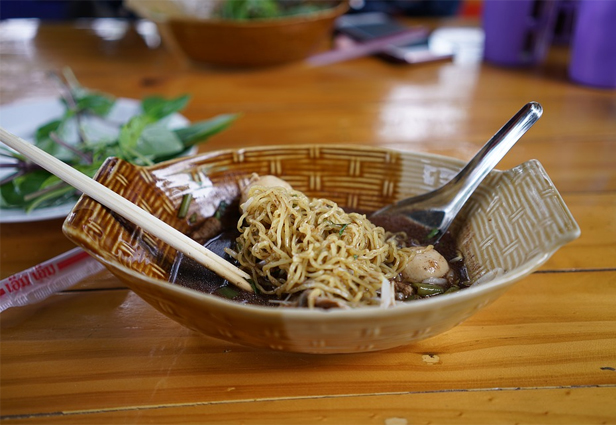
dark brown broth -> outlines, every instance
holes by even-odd
[[[408,220],[401,216],[390,216],[384,215],[371,218],[372,223],[385,229],[391,232],[404,232],[407,236],[407,246],[419,246],[426,244],[418,242],[425,237],[426,233],[425,229],[419,225]],[[448,230],[433,247],[446,259],[456,278],[463,285],[469,281],[464,261],[452,261],[460,256],[454,235]]]
[[[233,300],[240,303],[272,306],[277,305],[269,301],[280,299],[273,295],[250,293],[237,288],[226,280],[193,260],[178,253],[171,270],[170,282],[195,290]],[[225,230],[204,243],[200,241],[207,248],[230,262],[235,262],[224,250],[226,247],[233,248],[239,233],[235,226],[239,218],[238,208],[227,208],[222,220],[225,224]],[[453,236],[448,231],[434,247],[449,263],[450,267],[453,271],[456,281],[461,282],[456,286],[463,289],[468,279],[463,260],[450,262],[459,255]],[[404,232],[408,235],[407,245],[418,245],[417,240],[424,231],[416,225],[402,218],[380,217],[372,222],[392,232]]]

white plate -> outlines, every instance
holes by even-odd
[[[35,100],[25,101],[0,106],[0,126],[12,133],[28,141],[33,142],[36,129],[42,125],[54,119],[60,118],[65,108],[58,98],[44,98]],[[66,217],[76,202],[71,201],[66,203],[52,207],[36,209],[28,214],[21,209],[10,209],[0,208],[0,223],[31,222]],[[109,121],[121,123],[126,122],[128,118],[140,112],[140,102],[132,99],[119,98],[107,118]],[[174,114],[170,118],[167,125],[171,128],[176,128],[188,125],[189,121],[180,114]],[[13,171],[5,169],[0,169],[0,179]],[[5,158],[0,158],[0,162],[5,162]]]

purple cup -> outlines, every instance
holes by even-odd
[[[616,0],[581,0],[578,5],[576,20],[571,51],[571,57],[569,65],[569,75],[572,80],[585,85],[602,88],[616,88]]]
[[[482,22],[485,34],[484,59],[489,62],[500,65],[511,66],[524,66],[535,65],[543,60],[550,44],[553,33],[556,14],[557,0],[484,0]]]

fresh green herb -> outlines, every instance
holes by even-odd
[[[206,121],[197,122],[187,127],[174,130],[173,131],[179,138],[185,148],[189,148],[217,133],[221,132],[231,125],[231,123],[239,116],[236,114],[223,114]]]
[[[221,296],[229,299],[233,299],[238,295],[238,291],[233,288],[229,286],[222,286],[215,291],[217,294]]]
[[[341,228],[338,233],[340,237],[341,235],[342,237],[344,230],[352,223],[335,223],[329,220],[326,220],[326,222],[332,226],[337,227],[341,227]]]
[[[197,213],[193,213],[189,218],[189,223],[193,224],[196,223],[197,219],[198,218]]]
[[[177,217],[180,218],[185,218],[189,210],[190,206],[191,203],[193,199],[193,195],[190,193],[188,193],[183,195],[181,203],[178,212]]]
[[[267,19],[311,13],[332,7],[335,2],[298,0],[227,0],[220,3],[219,7],[215,12],[216,16],[223,19],[238,20]]]
[[[186,107],[190,99],[190,96],[184,95],[170,101],[160,96],[151,96],[144,99],[142,103],[142,108],[146,115],[156,120],[159,120],[165,117],[182,110]]]
[[[412,285],[416,290],[418,295],[423,297],[428,296],[440,294],[444,292],[444,288],[440,286],[432,284],[422,283],[412,283]]]
[[[62,115],[36,128],[34,143],[38,147],[82,172],[92,177],[108,157],[117,157],[138,165],[148,165],[177,157],[185,153],[192,147],[230,126],[237,117],[236,113],[221,115],[177,129],[167,129],[168,117],[183,110],[191,98],[185,95],[169,99],[158,96],[145,97],[141,102],[141,112],[122,123],[112,122],[106,118],[117,102],[113,96],[88,89],[80,85],[70,70],[65,70],[62,75],[52,75],[60,86],[64,108]],[[66,202],[77,195],[76,190],[16,152],[0,147],[0,156],[10,159],[2,164],[2,169],[10,168],[14,171],[0,181],[0,208],[19,208],[28,212],[36,208],[51,206]],[[99,129],[94,131],[91,127]]]
[[[219,220],[221,220],[228,206],[228,205],[224,200],[220,202],[214,214],[214,217]]]
[[[260,291],[258,287],[254,281],[253,279],[247,279],[248,282],[252,288],[255,294],[259,295],[260,293]]]
[[[428,233],[427,238],[430,239],[434,237],[439,233],[439,229],[438,228],[434,228]]]

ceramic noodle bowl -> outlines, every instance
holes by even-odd
[[[464,259],[472,286],[454,293],[406,302],[391,308],[367,307],[345,310],[316,310],[262,306],[244,304],[170,283],[169,278],[176,254],[175,250],[126,222],[86,196],[81,198],[65,221],[63,230],[70,239],[91,254],[146,302],[173,320],[208,336],[253,347],[305,353],[351,353],[381,350],[412,343],[449,330],[498,298],[516,282],[535,270],[563,245],[579,236],[580,230],[539,161],[532,160],[506,171],[493,170],[472,196],[451,228]],[[212,216],[220,201],[231,202],[237,195],[237,182],[253,173],[277,175],[309,196],[329,198],[343,207],[363,211],[372,211],[400,199],[435,189],[456,174],[466,164],[456,159],[422,153],[402,152],[371,147],[324,145],[294,145],[218,151],[147,167],[137,167],[116,159],[109,159],[97,173],[97,180],[181,231],[190,232],[192,215]],[[192,193],[193,200],[186,217],[178,218],[179,206],[187,193]]]

